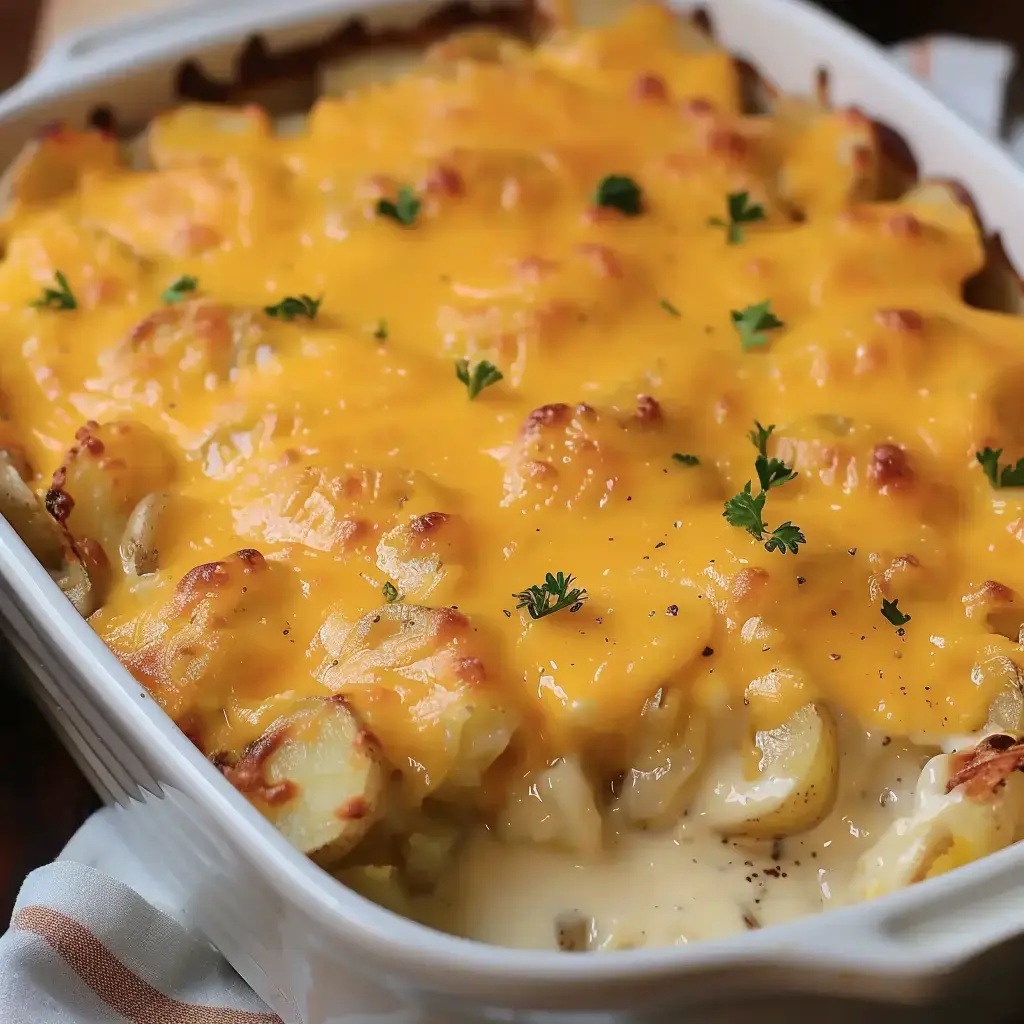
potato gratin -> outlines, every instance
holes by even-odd
[[[659,6],[636,5],[609,27],[582,27],[561,16],[529,42],[483,28],[451,35],[414,60],[383,50],[323,71],[324,94],[308,116],[276,124],[262,108],[189,105],[161,114],[131,148],[102,133],[51,129],[11,168],[0,284],[2,511],[124,665],[233,784],[297,846],[349,884],[401,912],[458,933],[505,944],[590,949],[681,942],[758,926],[916,882],[1013,842],[1023,824],[1021,634],[1024,604],[1024,320],[966,303],[962,289],[987,263],[970,202],[951,185],[901,182],[878,127],[859,111],[769,94],[754,105],[749,74],[692,25]]]

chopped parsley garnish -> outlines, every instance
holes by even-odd
[[[759,304],[750,306],[741,311],[731,311],[732,321],[740,337],[742,349],[746,351],[768,344],[769,338],[765,332],[783,327],[786,325],[771,312],[771,300],[769,299]]]
[[[535,585],[513,595],[517,600],[516,609],[527,608],[531,619],[538,619],[569,607],[571,612],[576,613],[588,596],[585,588],[572,588],[575,577],[558,572],[555,576],[547,572],[544,582],[539,586]]]
[[[789,520],[772,530],[765,544],[767,552],[779,551],[784,554],[788,551],[794,554],[798,553],[799,545],[806,543],[806,539],[801,530],[790,521]]]
[[[659,304],[663,310],[664,310],[671,316],[675,318],[680,318],[681,314],[677,307],[673,305],[669,300],[661,299]]]
[[[197,278],[190,276],[181,276],[174,281],[161,295],[161,300],[166,303],[173,304],[184,300],[188,294],[196,290],[198,286],[198,282]]]
[[[264,307],[264,312],[269,316],[287,321],[292,321],[300,317],[304,317],[311,320],[316,318],[323,296],[316,300],[305,294],[298,296],[288,296],[276,305]]]
[[[911,616],[902,612],[898,608],[898,599],[891,601],[883,598],[881,612],[886,619],[892,624],[896,626],[902,626],[911,620]]]
[[[376,205],[377,216],[390,218],[405,226],[410,226],[414,223],[422,204],[411,186],[404,185],[399,188],[395,201],[383,198],[379,199]]]
[[[786,483],[795,478],[798,474],[787,466],[780,460],[776,458],[771,458],[761,455],[755,460],[755,468],[762,491],[766,492],[775,487]]]
[[[390,604],[396,602],[399,598],[399,592],[396,586],[390,581],[386,581],[382,588],[382,594],[386,602]]]
[[[61,271],[56,271],[54,277],[57,288],[44,288],[41,298],[30,303],[31,308],[61,310],[77,310],[77,302],[65,276]]]
[[[1024,458],[1019,459],[1015,465],[1005,465],[1000,472],[999,460],[1003,452],[1002,448],[995,450],[987,447],[982,451],[976,453],[976,459],[981,465],[993,488],[1015,487],[1024,486]]]
[[[638,216],[642,211],[642,193],[639,185],[631,177],[619,175],[609,175],[601,179],[597,187],[595,197],[595,204],[600,207],[613,208],[618,210],[626,216]]]
[[[800,528],[788,521],[770,531],[763,520],[763,512],[769,490],[795,479],[798,474],[779,459],[767,457],[767,443],[774,429],[774,425],[765,427],[755,420],[755,429],[747,435],[758,451],[755,467],[761,491],[757,495],[753,494],[751,481],[747,482],[743,491],[726,501],[723,515],[729,524],[746,530],[756,539],[763,542],[767,551],[796,554],[800,545],[807,541]]]
[[[767,428],[761,425],[760,422],[755,420],[755,429],[749,432],[747,436],[762,456],[767,456],[767,443],[775,429],[775,425],[769,425]]]
[[[484,389],[498,382],[503,379],[503,374],[495,365],[484,359],[471,367],[468,359],[460,359],[455,362],[456,374],[459,380],[467,386],[468,396],[472,401]]]
[[[376,340],[382,341],[387,340],[389,336],[387,323],[385,319],[380,318],[377,323],[373,336]]]
[[[691,466],[699,465],[699,459],[697,456],[690,454],[684,454],[676,452],[672,454],[672,459],[684,465]]]
[[[749,202],[749,194],[745,192],[727,194],[727,209],[728,217],[727,221],[717,217],[709,219],[708,224],[712,226],[724,228],[726,232],[726,238],[727,244],[734,245],[742,241],[743,237],[742,225],[765,220],[765,212],[763,207],[759,204]]]

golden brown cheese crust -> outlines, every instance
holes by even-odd
[[[1018,655],[1013,617],[1024,589],[1024,502],[1018,489],[992,490],[973,453],[985,444],[1016,460],[1024,434],[1019,410],[1024,326],[1018,318],[973,308],[961,298],[985,254],[972,206],[956,189],[940,182],[892,196],[887,136],[864,113],[768,94],[768,109],[743,109],[744,69],[666,8],[638,3],[614,26],[577,31],[558,13],[559,30],[531,45],[495,32],[454,37],[434,47],[422,65],[383,84],[352,87],[355,66],[340,70],[341,95],[324,95],[299,132],[277,134],[267,110],[196,103],[157,116],[148,131],[146,169],[132,169],[106,136],[62,130],[40,138],[17,164],[0,268],[0,445],[66,532],[93,581],[92,623],[171,715],[266,809],[275,808],[309,840],[337,852],[357,834],[308,837],[288,778],[267,781],[262,766],[306,749],[280,731],[299,707],[311,721],[324,711],[308,701],[343,696],[349,718],[331,719],[339,738],[368,728],[379,742],[379,761],[353,761],[354,790],[333,820],[364,821],[381,814],[384,772],[408,806],[428,797],[492,814],[526,778],[544,777],[553,761],[573,765],[574,780],[604,792],[626,770],[655,772],[665,750],[704,750],[696,739],[728,708],[747,748],[806,708],[835,706],[870,729],[937,741],[982,729],[999,687],[979,666]],[[756,480],[753,423],[775,424],[767,456],[783,460],[798,477],[771,490],[763,513],[770,528],[796,522],[806,538],[797,555],[775,553],[723,517],[723,502]],[[534,619],[518,594],[562,571],[586,590],[586,600]],[[670,694],[672,732],[639,748],[637,724],[655,694]],[[493,362],[503,378],[470,400],[455,361]],[[626,175],[641,188],[636,211],[600,202],[598,183]],[[742,312],[768,301],[779,324],[745,345]],[[62,272],[75,296],[73,310],[31,306]],[[764,217],[739,225],[738,238],[721,222],[739,194]],[[637,802],[636,821],[679,809],[681,788],[654,808]],[[882,610],[896,600],[912,619],[900,633]],[[305,313],[283,315],[281,301],[304,297]]]

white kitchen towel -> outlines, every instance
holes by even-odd
[[[55,863],[32,872],[22,886],[9,931],[0,939],[0,1024],[227,1024],[279,1024],[279,1020],[201,937],[190,930],[183,909],[172,905],[158,875],[135,857],[119,830],[117,809],[104,809],[84,824]],[[939,37],[894,48],[892,58],[923,80],[939,97],[982,131],[995,135],[1003,118],[1004,94],[1014,57],[1006,46]],[[1010,144],[1024,160],[1024,132],[1011,134]]]
[[[161,884],[159,872],[149,871],[125,843],[118,822],[119,810],[109,807],[94,814],[75,835],[57,862],[30,873],[20,892],[9,931],[0,939],[0,1024],[218,1024],[282,1024],[206,941],[190,931]]]

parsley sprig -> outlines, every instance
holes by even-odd
[[[1024,486],[1024,458],[1019,459],[1015,464],[1008,464],[1000,470],[999,460],[1003,452],[1002,448],[994,450],[987,446],[985,449],[976,453],[976,458],[989,480],[991,485],[995,489]]]
[[[911,616],[904,613],[898,609],[898,599],[891,601],[883,598],[881,612],[884,617],[892,624],[896,626],[902,626],[911,620]]]
[[[748,432],[747,437],[763,457],[767,457],[767,444],[775,429],[775,424],[764,427],[759,421],[755,420],[755,429]]]
[[[675,452],[671,456],[674,461],[687,466],[694,466],[699,465],[700,461],[698,457],[694,455]]]
[[[755,420],[755,429],[747,435],[759,453],[754,463],[760,487],[759,493],[754,495],[751,481],[747,482],[743,491],[726,501],[723,514],[729,524],[746,530],[756,539],[763,542],[767,552],[798,553],[800,545],[806,543],[806,539],[799,527],[788,521],[770,531],[764,521],[763,513],[769,490],[795,479],[798,474],[779,459],[767,457],[767,444],[774,430],[774,424],[765,427]]]
[[[728,221],[717,217],[709,219],[708,224],[725,229],[727,245],[738,245],[743,239],[743,232],[742,225],[763,221],[765,217],[765,212],[762,205],[749,202],[749,194],[745,192],[727,194],[727,209]]]
[[[399,188],[395,201],[384,198],[379,199],[376,205],[376,212],[379,217],[386,217],[392,219],[406,227],[413,225],[421,208],[422,204],[412,187],[408,185],[404,185]]]
[[[164,290],[160,297],[163,302],[170,304],[174,304],[182,301],[186,298],[187,294],[195,291],[198,286],[198,282],[197,278],[190,276],[184,275],[179,277],[170,285]]]
[[[602,178],[597,187],[594,202],[598,207],[613,208],[628,216],[638,216],[642,213],[643,205],[641,188],[633,179],[627,176],[613,174]]]
[[[455,369],[457,378],[466,385],[469,399],[474,399],[484,389],[498,382],[503,379],[503,374],[496,366],[488,361],[483,360],[471,366],[468,359],[463,358],[455,361]]]
[[[382,586],[382,595],[387,603],[394,603],[400,599],[400,594],[396,586],[389,580]]]
[[[378,318],[377,325],[375,330],[373,333],[373,338],[379,341],[386,341],[389,336],[389,332],[387,322],[384,318]]]
[[[739,335],[742,349],[748,351],[768,344],[769,338],[765,332],[785,327],[785,323],[776,317],[771,310],[771,300],[769,299],[759,304],[748,306],[741,311],[731,310],[731,319]]]
[[[314,299],[305,294],[297,296],[288,296],[277,304],[264,307],[264,312],[269,316],[287,321],[292,321],[303,316],[310,320],[315,320],[323,298]]]
[[[65,276],[59,269],[54,276],[57,288],[44,288],[41,298],[30,303],[31,308],[59,310],[74,310],[78,308],[78,304]]]
[[[513,595],[517,600],[516,609],[526,608],[532,619],[538,619],[568,607],[572,613],[577,612],[588,597],[585,588],[577,588],[571,587],[576,577],[559,572],[554,575],[547,573],[544,581],[540,586],[535,585]]]

